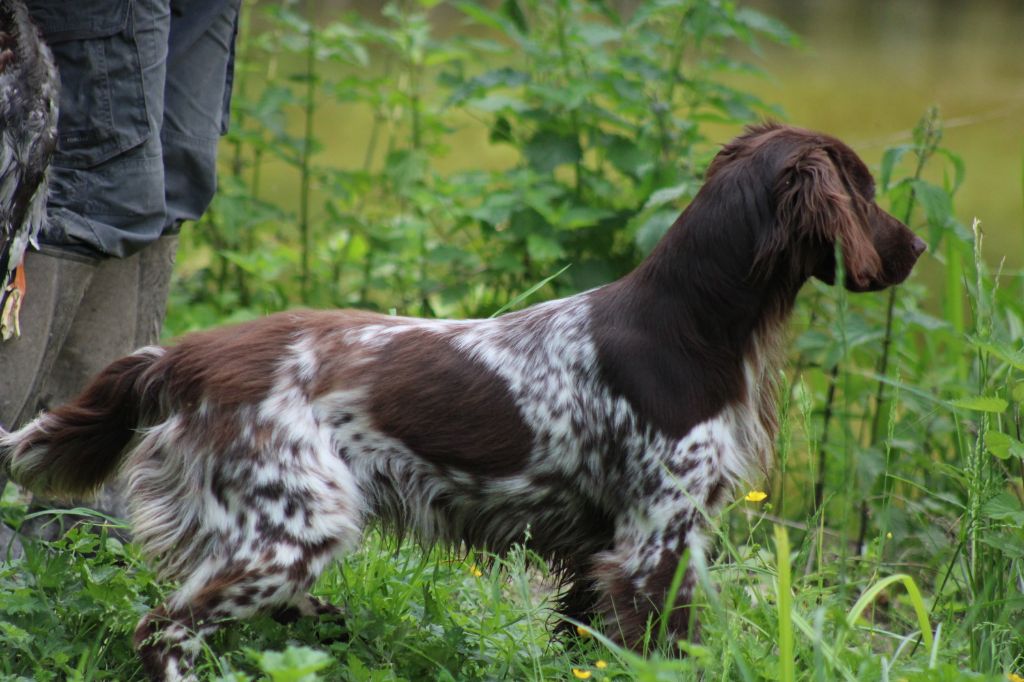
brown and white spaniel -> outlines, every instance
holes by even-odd
[[[134,536],[164,577],[178,582],[178,590],[140,621],[135,640],[146,669],[155,680],[187,677],[200,639],[226,621],[265,610],[316,613],[328,608],[307,593],[330,560],[355,549],[366,526],[374,522],[428,542],[501,551],[523,541],[564,571],[563,613],[576,620],[601,616],[610,638],[637,647],[650,620],[667,602],[677,605],[666,621],[673,637],[687,636],[694,574],[689,568],[676,596],[667,593],[685,549],[699,561],[705,519],[728,501],[736,488],[769,469],[777,428],[775,397],[786,320],[806,279],[835,280],[837,251],[843,255],[846,288],[856,292],[882,289],[905,280],[925,246],[908,228],[875,205],[871,173],[848,146],[826,135],[768,123],[750,129],[715,156],[701,190],[646,260],[628,275],[608,285],[489,320],[426,320],[349,310],[284,312],[244,324],[188,335],[170,347],[147,347],[108,366],[77,399],[0,439],[0,461],[17,481],[48,495],[80,495],[94,490],[119,470],[126,478]]]

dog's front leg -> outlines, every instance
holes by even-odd
[[[665,489],[661,495],[634,506],[624,514],[617,525],[614,549],[595,556],[593,576],[599,593],[598,612],[603,616],[605,633],[615,641],[637,650],[646,650],[656,645],[659,633],[664,632],[670,642],[695,634],[696,622],[691,606],[695,575],[693,566],[696,555],[702,551],[702,517],[678,490]],[[673,582],[678,585],[673,593]]]

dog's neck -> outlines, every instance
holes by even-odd
[[[636,310],[663,310],[666,314],[653,322],[660,325],[667,338],[674,338],[686,344],[732,351],[737,357],[745,356],[755,343],[782,334],[798,293],[808,277],[784,269],[756,275],[754,259],[756,234],[751,230],[723,229],[721,225],[708,225],[703,212],[692,210],[693,204],[670,229],[649,256],[631,273],[614,285],[629,289]]]
[[[644,262],[627,276],[595,292],[600,301],[593,309],[593,332],[603,377],[614,392],[628,399],[641,419],[671,437],[681,437],[697,424],[720,415],[732,405],[752,406],[771,437],[775,427],[775,385],[781,364],[785,325],[805,276],[781,273],[752,277],[758,236],[757,226],[728,225],[728,215],[718,215],[695,200]]]

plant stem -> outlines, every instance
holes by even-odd
[[[814,505],[813,509],[816,514],[823,504],[824,491],[826,478],[827,454],[829,427],[833,412],[839,368],[839,364],[835,363],[829,371],[829,385],[826,398],[823,415],[822,437],[818,453],[818,473],[814,488]]]
[[[573,76],[565,23],[565,18],[563,12],[563,6],[561,2],[555,2],[557,37],[563,75],[567,85],[576,82]],[[582,189],[583,160],[582,152],[577,157],[574,164],[574,175],[575,179],[574,192],[577,198],[581,197]],[[582,151],[581,132],[578,110],[575,108],[569,112],[573,136]]]
[[[316,28],[310,23],[306,27],[307,37],[305,75],[306,79],[306,93],[304,105],[304,132],[300,166],[300,185],[299,226],[301,238],[300,293],[302,303],[308,303],[310,291],[310,259],[312,247],[312,239],[309,215],[311,174],[310,161],[312,153],[315,106],[316,66]],[[307,5],[308,16],[315,16],[313,9],[316,0],[308,0]]]
[[[877,368],[878,379],[869,436],[869,446],[875,445],[880,439],[881,416],[885,408],[885,377],[888,370],[891,348],[895,305],[898,289],[894,287],[889,289],[886,312],[885,329],[882,342],[882,351]],[[933,109],[921,123],[923,130],[916,150],[917,162],[912,178],[915,182],[920,179],[924,166],[936,149],[941,132],[936,128],[937,114]],[[869,513],[868,503],[865,499],[861,501],[858,535],[858,549],[863,547],[866,536]],[[910,222],[916,202],[916,193],[912,186],[902,221],[905,225]]]

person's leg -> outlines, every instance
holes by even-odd
[[[40,239],[43,251],[26,254],[27,289],[22,311],[22,336],[0,345],[0,366],[5,380],[0,405],[0,424],[13,429],[40,410],[39,396],[64,345],[79,307],[104,256],[124,256],[159,237],[166,223],[162,151],[158,134],[162,123],[165,64],[170,23],[169,0],[89,0],[70,6],[63,0],[29,0],[30,12],[55,56],[62,81],[58,147],[52,163],[47,216]]]
[[[0,393],[0,425],[11,430],[34,416],[38,407],[36,398],[41,384],[52,367],[68,333],[76,311],[96,269],[97,261],[85,258],[80,259],[64,258],[28,250],[25,257],[27,295],[23,304],[20,317],[21,335],[0,344],[0,375],[3,379],[3,389]]]
[[[162,124],[168,36],[170,29],[170,0],[82,0],[73,4],[62,0],[29,0],[29,8],[55,58],[62,82],[57,148],[51,168],[51,185],[46,219],[40,238],[41,244],[98,257],[125,257],[153,242],[162,234],[166,223],[162,150],[159,133]]]
[[[29,0],[29,10],[54,54],[62,82],[58,148],[52,164],[47,216],[40,238],[42,253],[29,253],[26,258],[27,289],[22,311],[22,337],[0,345],[0,369],[17,368],[4,375],[4,400],[0,412],[5,428],[15,428],[38,412],[77,393],[96,370],[134,349],[143,320],[147,329],[146,343],[156,340],[154,317],[162,318],[164,301],[152,311],[140,310],[139,301],[152,302],[154,295],[139,293],[139,286],[158,278],[159,295],[165,297],[171,267],[162,264],[157,275],[141,271],[141,263],[170,263],[166,248],[146,257],[130,255],[159,239],[167,222],[164,194],[163,155],[160,139],[170,17],[169,0],[88,0],[70,5],[64,0]]]
[[[233,57],[240,0],[171,0],[172,18],[165,95],[165,112],[161,134],[163,144],[167,211],[169,230],[175,233],[183,221],[198,219],[207,208],[216,191],[216,156],[219,137],[227,131],[229,101],[233,76]]]
[[[45,410],[64,403],[76,396],[87,382],[111,362],[143,346],[158,343],[166,305],[168,286],[173,268],[178,238],[175,234],[161,238],[137,254],[123,259],[112,258],[100,262],[77,310],[63,346],[39,395],[39,401]]]
[[[159,219],[161,237],[134,257],[106,259],[98,266],[51,371],[38,384],[30,414],[71,398],[93,374],[118,356],[158,340],[164,316],[180,223],[202,216],[216,189],[216,145],[226,126],[239,0],[175,0],[169,8],[166,0],[140,0],[134,4],[128,20],[138,50],[148,124],[161,130],[161,136],[151,135],[126,155],[96,164],[87,175],[68,163],[55,190],[64,200],[52,203],[52,228],[46,236],[62,243],[119,257],[133,252],[152,237],[154,220]],[[115,186],[119,171],[134,166],[147,186],[158,178],[166,194],[156,203],[148,191],[140,193],[137,205]],[[99,203],[87,219],[78,213],[62,223],[71,196],[94,196]],[[115,486],[104,490],[96,506],[117,516],[124,516],[119,491]],[[119,220],[117,205],[130,208],[123,217],[138,217],[137,223]],[[54,524],[41,534],[53,537],[63,524]],[[44,518],[24,530],[39,533]],[[87,192],[75,188],[82,182],[93,188]],[[99,228],[93,224],[99,216],[106,222]],[[154,173],[154,162],[159,162],[160,173]]]
[[[158,342],[166,306],[167,292],[177,246],[177,235],[168,235],[128,258],[107,258],[98,264],[78,307],[73,312],[73,319],[60,350],[37,393],[38,406],[45,411],[73,399],[87,383],[108,364],[142,346]],[[105,514],[122,518],[127,516],[120,482],[115,482],[102,489],[96,499],[82,505],[102,510]],[[25,522],[21,528],[21,533],[53,540],[62,535],[70,526],[63,517],[40,516]],[[37,511],[51,505],[36,498],[31,509]]]
[[[29,420],[37,411],[40,383],[48,376],[70,328],[75,312],[95,270],[96,264],[89,259],[58,258],[37,252],[26,252],[25,257],[28,296],[21,309],[21,335],[0,343],[0,373],[3,389],[0,393],[0,427],[12,428]],[[10,529],[0,523],[0,563],[9,555],[14,559],[21,555],[20,542]],[[6,476],[0,473],[0,498],[4,493],[7,482]]]

